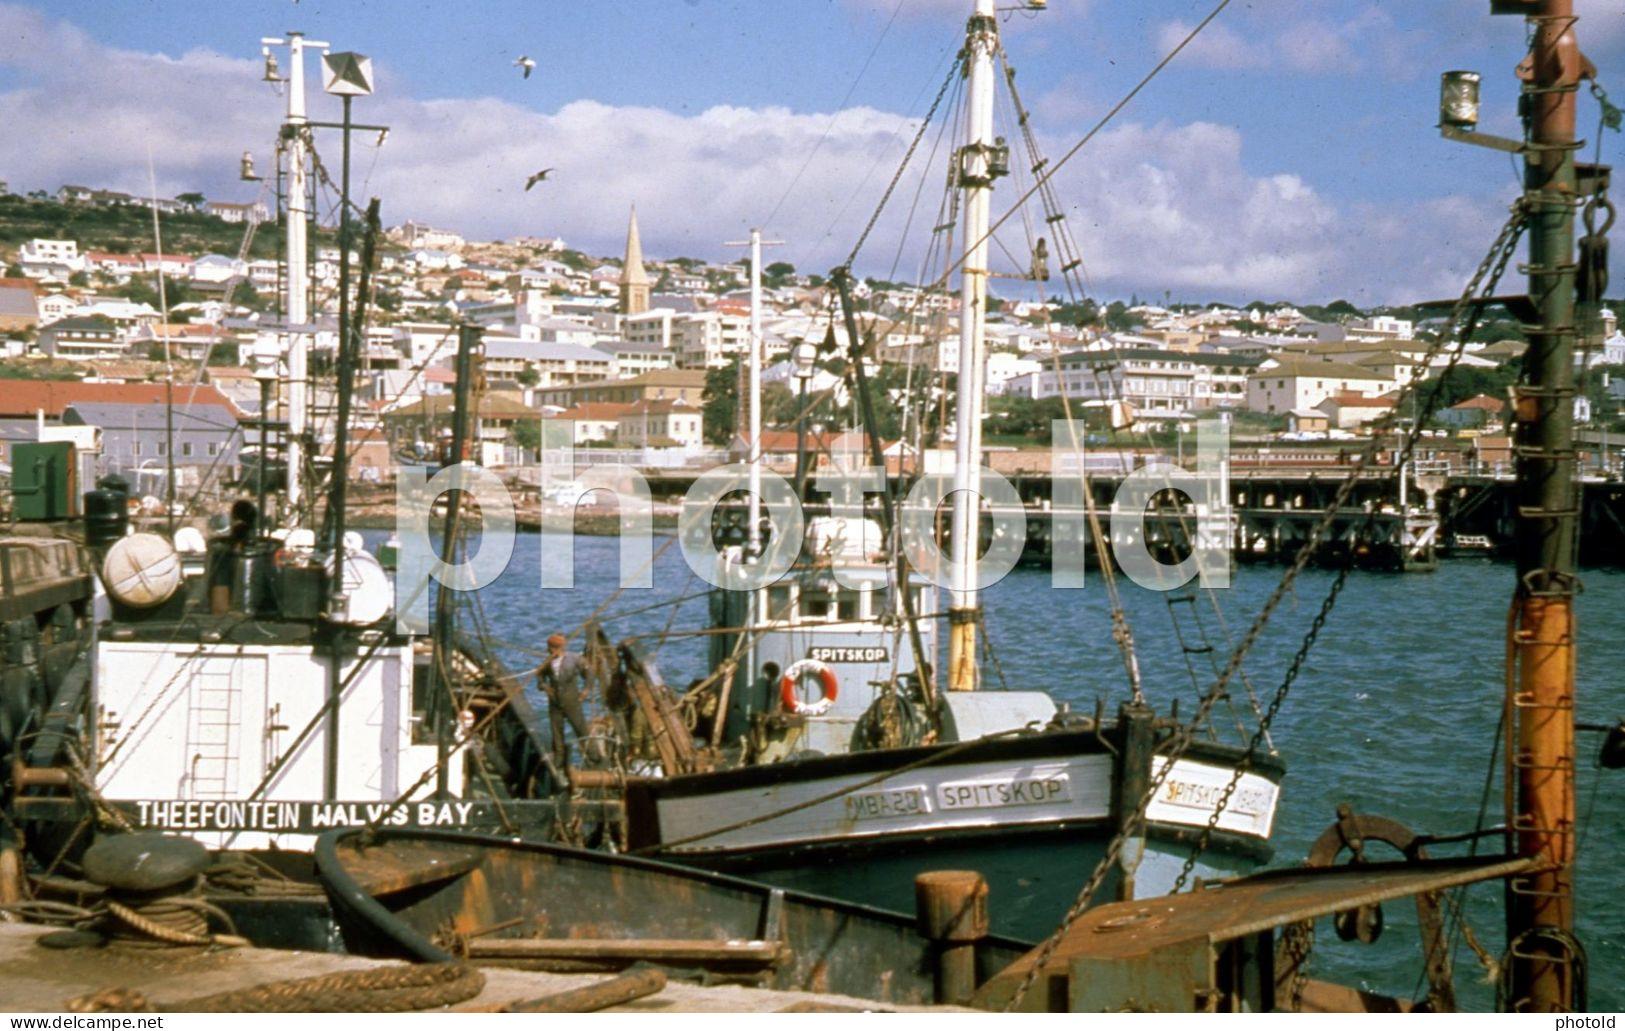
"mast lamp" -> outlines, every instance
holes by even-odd
[[[1440,82],[1439,127],[1442,136],[1449,139],[1513,153],[1523,153],[1526,145],[1521,141],[1476,131],[1479,115],[1479,85],[1482,77],[1476,71],[1454,70],[1442,73]]]
[[[1440,124],[1465,131],[1476,129],[1479,118],[1479,88],[1481,77],[1477,72],[1456,70],[1441,74],[1440,99]]]

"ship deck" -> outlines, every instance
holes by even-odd
[[[55,929],[40,926],[0,923],[0,978],[5,984],[2,1009],[15,1012],[64,1013],[70,1000],[111,988],[135,990],[160,1007],[212,994],[316,976],[402,965],[353,956],[242,947],[226,949],[47,948],[37,942]],[[761,989],[736,985],[702,985],[672,980],[655,994],[607,1008],[616,1013],[763,1013],[808,1011],[965,1012],[957,1008],[883,1005],[843,995]],[[607,975],[554,973],[482,967],[486,982],[478,997],[427,1012],[487,1012],[608,981]]]

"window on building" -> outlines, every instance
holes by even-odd
[[[157,453],[159,456],[163,456],[167,455],[167,442],[157,442]]]
[[[182,453],[183,457],[191,457],[193,453],[193,444],[190,442],[182,442]]]

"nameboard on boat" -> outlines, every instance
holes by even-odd
[[[813,660],[827,663],[831,662],[850,663],[862,662],[867,663],[880,663],[889,661],[889,652],[887,648],[878,646],[853,647],[831,646],[815,646],[808,648],[806,657]]]
[[[394,806],[386,801],[351,802],[195,800],[136,800],[114,803],[135,828],[146,830],[303,833],[310,834],[341,827],[383,826],[466,830],[502,828],[505,815],[490,801],[443,800],[406,801]],[[507,805],[509,820],[515,817],[512,804]]]
[[[1070,778],[1065,772],[993,779],[982,779],[948,782],[937,785],[937,798],[942,810],[954,810],[1046,805],[1072,801]]]

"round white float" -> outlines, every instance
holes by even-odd
[[[103,561],[102,576],[109,594],[120,603],[135,608],[150,608],[161,604],[171,598],[180,585],[183,576],[180,559],[173,545],[163,537],[150,533],[138,533],[121,539],[112,545]]]

